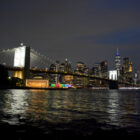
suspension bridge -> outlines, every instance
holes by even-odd
[[[42,73],[47,75],[48,74],[53,74],[66,75],[70,75],[78,77],[84,77],[92,79],[94,79],[107,82],[110,89],[116,89],[118,88],[118,84],[123,84],[129,86],[135,86],[134,84],[123,81],[116,80],[112,80],[108,78],[103,78],[105,77],[100,76],[85,74],[80,74],[73,72],[54,71],[50,71],[49,69],[50,65],[55,63],[55,61],[48,57],[39,53],[35,50],[33,48],[27,47],[22,43],[21,44],[19,47],[10,49],[2,50],[0,50],[0,64],[4,65],[7,69],[8,71],[12,71],[14,74],[14,76],[25,80],[28,78],[31,73],[33,74]]]
[[[35,50],[32,47],[30,50],[30,68],[36,68],[40,69],[40,68],[44,69],[49,67],[51,65],[49,64],[55,63],[55,61],[48,57],[39,53]],[[10,49],[4,49],[0,50],[0,64],[2,64],[8,67],[14,68],[14,62],[15,50],[18,48],[14,48]],[[21,46],[20,47],[24,46],[21,42]]]

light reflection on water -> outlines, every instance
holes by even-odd
[[[27,119],[32,121],[36,121],[40,120],[54,122],[65,122],[73,120],[84,119],[94,118],[99,122],[103,122],[114,125],[121,126],[129,126],[136,127],[140,128],[140,91],[131,90],[127,91],[113,90],[0,90],[0,116],[1,121],[5,121],[14,124],[19,124],[21,123],[20,119]]]

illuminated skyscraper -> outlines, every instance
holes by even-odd
[[[102,77],[105,77],[106,79],[108,70],[108,65],[107,61],[102,61],[100,64],[101,69],[101,73]]]
[[[72,72],[72,68],[71,63],[67,60],[69,59],[65,59],[64,66],[64,71],[67,72]]]
[[[75,86],[80,88],[81,87],[86,87],[88,84],[88,79],[85,77],[75,77],[74,82]],[[77,62],[77,67],[76,65],[75,73],[80,74],[88,74],[88,69],[84,63],[82,62]]]
[[[118,48],[117,49],[117,50],[115,58],[115,70],[117,70],[117,77],[118,75],[117,79],[120,78],[120,74],[121,66],[121,59]]]
[[[51,74],[49,75],[50,79],[50,83],[52,84],[56,83],[55,84],[59,83],[60,78],[60,74]],[[60,62],[58,61],[56,61],[55,64],[51,64],[49,68],[50,71],[54,71],[58,72],[60,67]]]
[[[65,62],[60,65],[60,71],[67,73],[73,72],[72,71],[72,66],[69,60],[68,62],[68,59],[65,59]],[[63,75],[59,76],[61,77],[61,82],[67,84],[73,84],[73,79],[74,79],[72,75]]]
[[[115,58],[115,69],[118,71],[120,71],[121,65],[121,56],[120,58],[118,47],[117,50]]]
[[[123,77],[126,81],[131,82],[132,82],[133,78],[132,77],[133,68],[132,70],[132,63],[129,59],[128,57],[127,57],[123,59]]]

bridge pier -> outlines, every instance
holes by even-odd
[[[118,81],[115,81],[111,80],[113,81],[109,81],[109,89],[118,89]]]

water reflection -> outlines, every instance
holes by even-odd
[[[27,119],[33,121],[40,121],[61,122],[82,119],[86,119],[93,118],[100,122],[105,122],[109,124],[120,126],[131,126],[140,127],[140,95],[138,91],[134,91],[102,90],[61,90],[40,90],[2,90],[0,96],[0,110],[2,115],[0,119],[12,123],[21,123],[20,119]]]
[[[10,123],[18,123],[19,121],[19,119],[24,118],[26,113],[26,111],[28,108],[28,101],[27,103],[28,96],[27,92],[24,90],[9,90],[8,93],[4,94],[4,98],[5,98],[4,102],[5,102],[3,109],[4,114],[6,118],[6,120],[4,117],[4,120]]]
[[[81,117],[81,118],[85,116],[87,114],[82,112],[85,112],[88,107],[88,104],[84,103],[84,101],[81,96],[72,93],[68,91],[45,91],[44,93],[36,92],[31,92],[30,97],[29,104],[30,104],[27,112],[28,116],[29,117],[33,119],[42,120],[46,120],[56,122],[64,121],[68,121]]]
[[[116,125],[120,125],[120,110],[119,101],[119,97],[118,90],[111,90],[113,91],[109,91],[108,103],[107,107],[107,111],[109,115],[108,118],[109,116],[109,122],[108,123]]]
[[[140,104],[140,100],[136,98],[136,94],[140,92],[131,91],[127,92],[129,91],[124,91],[122,95],[120,92],[119,96],[120,94],[119,104],[121,112],[121,118],[120,120],[122,125],[127,126],[132,126],[132,124],[135,128],[135,126],[139,126],[139,122],[138,119],[140,115],[140,114],[135,115],[137,111],[137,105],[134,103],[136,103],[136,99]]]

